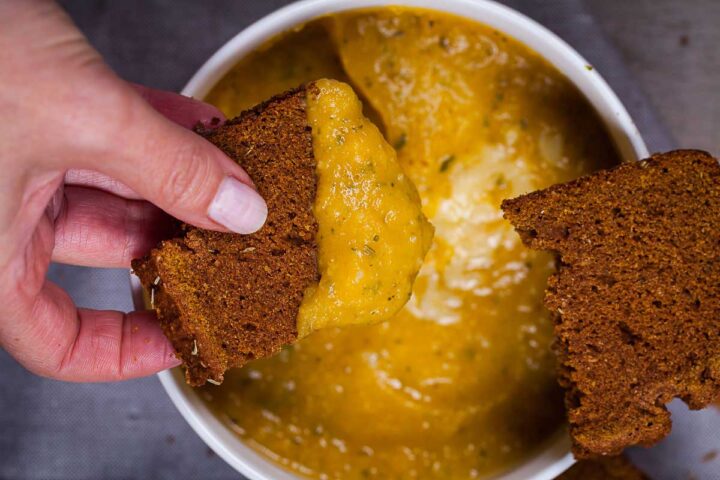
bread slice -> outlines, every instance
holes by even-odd
[[[671,423],[665,404],[678,396],[695,410],[707,406],[720,392],[720,167],[716,159],[703,151],[681,150],[658,155],[503,202],[501,209],[530,248],[554,251],[558,256],[558,270],[548,281],[545,304],[555,315],[556,346],[560,363],[559,381],[564,388],[574,452],[577,458],[619,454],[627,445],[651,445],[670,433]]]
[[[146,257],[132,262],[132,267],[148,291],[162,327],[186,366],[186,380],[191,385],[222,382],[225,370],[233,366],[240,366],[250,360],[274,354],[297,338],[296,317],[306,288],[318,280],[316,233],[318,226],[312,211],[316,190],[316,176],[311,133],[306,114],[305,87],[272,99],[203,135],[241,165],[247,172],[268,204],[268,217],[265,225],[259,232],[249,235],[213,232],[184,225],[179,235],[163,242]]]
[[[556,480],[650,480],[647,476],[630,462],[625,456],[617,456],[598,460],[582,460],[577,462],[568,470],[556,478]]]

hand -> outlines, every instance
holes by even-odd
[[[206,122],[222,114],[211,106],[178,95],[129,85],[116,77],[56,3],[40,0],[5,0],[0,3],[0,223],[0,345],[29,370],[41,375],[71,381],[108,381],[143,376],[179,364],[151,312],[121,312],[78,309],[66,293],[45,278],[50,261],[101,267],[128,267],[131,260],[146,253],[155,244],[169,215],[203,228],[248,233],[257,230],[264,222],[268,209],[245,172],[219,150],[189,130],[197,121]]]

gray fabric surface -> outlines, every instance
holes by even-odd
[[[718,87],[720,80],[720,31],[717,24],[720,19],[720,3],[716,0],[635,0],[629,1],[585,0],[589,9],[599,20],[604,30],[616,45],[628,67],[656,107],[660,117],[673,133],[681,147],[699,148],[715,153],[720,152],[720,105]]]
[[[24,371],[6,354],[0,351],[0,479],[172,479],[194,478],[220,479],[241,478],[203,444],[175,410],[155,377],[115,384],[69,384],[38,378]],[[124,2],[67,0],[63,4],[116,71],[126,79],[160,88],[179,90],[201,64],[230,37],[256,19],[287,2],[260,0],[214,0],[202,2],[161,0]],[[666,150],[675,144],[653,113],[648,102],[580,0],[545,1],[541,0],[514,0],[507,3],[548,26],[574,46],[603,74],[629,109],[652,151]],[[720,410],[712,409],[690,415],[677,401],[674,405],[675,432],[659,446],[649,450],[636,449],[631,454],[655,479],[720,479],[720,463],[708,459],[715,447],[720,448]],[[102,270],[54,265],[48,276],[68,290],[80,306],[128,311],[131,307],[126,270]]]

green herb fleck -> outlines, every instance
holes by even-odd
[[[506,181],[505,176],[502,174],[498,174],[498,175],[495,182],[495,186],[498,187],[502,187],[505,185]]]
[[[376,251],[370,246],[371,245],[365,244],[363,248],[363,252],[365,255],[370,256],[375,255]]]
[[[464,349],[463,353],[466,358],[471,360],[475,358],[477,354],[477,350],[473,347],[469,346]]]
[[[373,241],[378,242],[380,238],[381,237],[377,234],[373,236]]]
[[[407,136],[405,132],[404,132],[400,134],[400,135],[394,143],[393,147],[394,146],[395,150],[399,150],[403,148],[406,145],[407,141]]]
[[[455,159],[455,155],[450,154],[452,155],[450,155],[445,156],[441,162],[441,164],[439,170],[442,173],[446,172],[450,167],[452,163]]]
[[[586,70],[591,71],[595,68],[591,65],[588,64],[585,66]]]
[[[438,43],[440,47],[441,48],[446,51],[448,51],[450,46],[450,42],[448,38],[445,36],[440,36],[439,39]]]

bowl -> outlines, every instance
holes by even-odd
[[[198,98],[204,98],[215,84],[243,57],[276,35],[324,14],[377,6],[398,5],[431,9],[457,15],[486,24],[518,40],[542,56],[569,79],[584,95],[597,112],[612,138],[622,159],[626,162],[646,157],[648,152],[638,130],[621,102],[595,69],[588,68],[588,62],[567,44],[540,24],[509,8],[488,0],[381,0],[303,0],[280,9],[249,26],[229,41],[212,56],[189,81],[181,93]],[[239,472],[252,480],[297,480],[298,476],[281,468],[246,445],[223,423],[212,413],[194,390],[185,383],[183,373],[178,369],[158,373],[159,378],[169,397],[192,428],[218,455]],[[560,429],[538,452],[513,469],[496,477],[497,480],[552,480],[574,463],[567,432]],[[136,307],[143,308],[142,290],[137,278],[131,275],[133,295]]]

